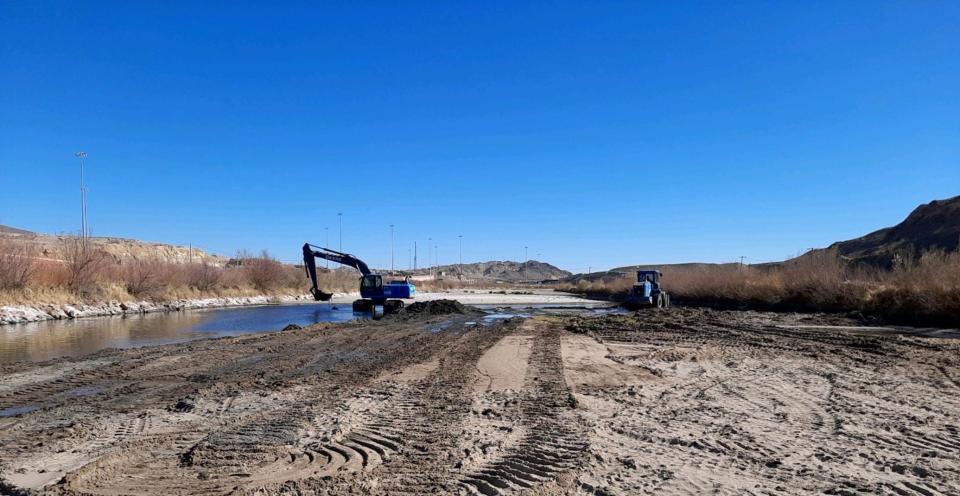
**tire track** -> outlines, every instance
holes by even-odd
[[[556,329],[547,329],[535,335],[525,382],[525,394],[521,401],[521,422],[527,431],[519,443],[512,447],[498,460],[468,474],[460,479],[461,486],[470,493],[490,496],[504,494],[516,491],[533,489],[556,480],[559,474],[576,469],[582,461],[582,457],[588,446],[578,425],[578,420],[574,410],[576,402],[564,378],[560,342],[560,332]]]

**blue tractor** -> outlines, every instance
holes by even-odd
[[[410,299],[415,297],[416,287],[407,280],[395,280],[384,283],[382,274],[372,273],[366,263],[354,256],[306,243],[302,249],[305,268],[312,284],[310,291],[316,301],[327,301],[331,299],[333,293],[326,293],[319,289],[317,276],[315,259],[320,258],[356,268],[361,273],[360,282],[360,293],[362,298],[353,302],[353,310],[359,312],[372,312],[376,306],[382,306],[384,313],[393,313],[399,311],[404,305],[402,299]]]
[[[660,283],[662,273],[656,270],[639,270],[637,273],[637,281],[633,286],[624,306],[632,309],[645,308],[668,308],[670,304],[670,296],[662,287]]]

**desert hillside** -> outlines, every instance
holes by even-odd
[[[154,260],[171,263],[206,263],[222,267],[228,261],[227,257],[209,254],[198,248],[112,237],[91,237],[91,242],[118,261],[138,259],[139,260]],[[0,225],[0,239],[5,238],[20,241],[36,249],[36,253],[43,258],[62,260],[62,241],[66,236],[40,234],[21,229]]]
[[[873,232],[861,237],[832,244],[825,250],[836,250],[840,256],[851,261],[890,269],[898,257],[918,256],[925,252],[932,250],[957,251],[960,240],[960,195],[946,200],[936,200],[918,207],[899,224]]]

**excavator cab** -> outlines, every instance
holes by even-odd
[[[360,278],[360,288],[361,296],[365,298],[383,298],[383,285],[382,276],[379,274],[368,274],[370,275],[365,275]]]

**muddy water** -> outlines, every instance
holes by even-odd
[[[148,314],[135,316],[90,318],[65,321],[53,321],[0,327],[0,364],[21,361],[41,361],[63,356],[76,356],[88,354],[107,348],[123,348],[158,345],[192,340],[250,333],[277,331],[289,324],[308,325],[319,322],[338,322],[361,318],[369,318],[369,314],[355,314],[350,305],[332,305],[327,303],[266,306]]]

